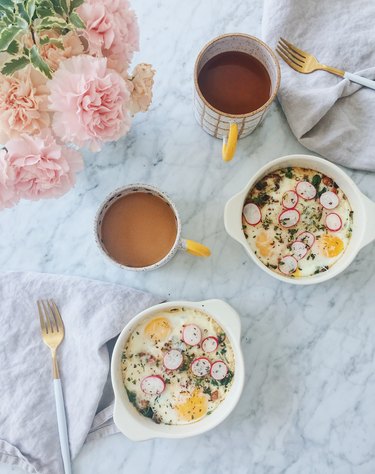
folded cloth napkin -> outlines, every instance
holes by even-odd
[[[52,378],[52,366],[50,350],[42,341],[36,301],[41,298],[53,298],[59,307],[65,326],[65,338],[58,351],[59,366],[65,400],[71,456],[75,458],[91,431],[99,430],[101,435],[114,431],[108,418],[112,415],[110,407],[95,416],[107,378],[109,366],[109,356],[106,342],[118,335],[128,320],[144,309],[161,301],[161,299],[139,291],[121,286],[71,277],[33,273],[4,273],[0,277],[0,462],[19,466],[30,473],[59,474],[64,472],[61,459]]]
[[[339,164],[358,169],[375,171],[375,133],[373,132],[375,120],[375,90],[362,87],[349,81],[322,71],[318,71],[308,75],[298,73],[280,59],[282,75],[279,99],[293,133],[301,144],[326,158]],[[274,48],[280,36],[316,56],[320,62],[350,72],[359,74],[370,79],[375,79],[375,30],[374,26],[375,10],[375,2],[366,0],[328,0],[324,1],[308,0],[265,0],[263,18],[262,33],[264,41]]]

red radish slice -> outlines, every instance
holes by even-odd
[[[204,352],[208,353],[216,351],[217,348],[219,343],[218,340],[218,338],[213,336],[208,336],[210,337],[206,337],[202,342],[202,345],[201,345]]]
[[[306,200],[310,200],[314,198],[315,197],[317,192],[315,187],[310,183],[307,181],[300,181],[296,186],[296,191],[299,196]]]
[[[299,199],[298,194],[293,190],[289,190],[284,193],[282,199],[282,203],[283,207],[287,209],[291,209],[295,208],[298,203]]]
[[[243,213],[244,217],[248,224],[253,225],[253,226],[258,224],[261,220],[261,212],[259,208],[256,204],[253,203],[249,203],[245,205],[243,209]]]
[[[210,360],[204,357],[200,357],[195,359],[194,359],[192,363],[191,364],[191,369],[194,375],[201,377],[205,376],[210,372],[211,366]]]
[[[199,327],[197,325],[193,324],[189,324],[183,327],[183,332],[182,337],[184,342],[189,345],[192,346],[198,345],[201,341],[201,331]]]
[[[281,272],[287,275],[289,275],[293,273],[297,268],[297,261],[295,257],[291,255],[287,255],[280,259],[279,263],[279,267],[278,267]]]
[[[211,367],[210,375],[216,380],[223,380],[226,376],[228,372],[228,368],[226,364],[221,360],[218,360],[213,363]]]
[[[282,212],[279,216],[279,222],[283,227],[288,228],[293,226],[297,224],[300,218],[300,213],[295,209],[289,209],[291,210],[286,210]]]
[[[158,395],[162,393],[164,391],[165,387],[165,383],[162,377],[157,375],[151,375],[153,376],[148,376],[144,378],[141,382],[141,388],[143,392],[149,395]]]
[[[296,241],[291,244],[292,257],[293,256],[298,262],[298,260],[303,259],[306,255],[308,251],[308,247],[304,242],[300,241]]]
[[[315,241],[315,236],[310,232],[307,231],[303,232],[298,235],[296,240],[304,243],[310,248],[312,247]]]
[[[181,351],[180,351],[176,349],[172,349],[165,354],[163,359],[163,363],[166,369],[170,370],[174,370],[178,369],[181,365],[183,361],[183,357]]]
[[[341,217],[337,214],[335,213],[331,213],[326,216],[325,224],[328,230],[335,232],[341,229],[342,227],[342,222]]]
[[[328,191],[323,193],[320,197],[320,202],[322,206],[326,209],[330,210],[336,208],[339,204],[339,200],[338,195],[331,191]]]

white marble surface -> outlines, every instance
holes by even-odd
[[[220,143],[206,134],[195,123],[192,111],[192,73],[195,56],[206,41],[223,32],[240,31],[260,35],[262,0],[225,2],[191,0],[187,2],[132,0],[139,17],[142,35],[141,52],[136,59],[153,63],[157,70],[154,102],[150,112],[137,118],[129,135],[119,143],[106,147],[97,155],[86,154],[86,171],[80,174],[76,188],[62,199],[35,203],[25,202],[0,214],[0,270],[28,270],[72,274],[127,284],[175,299],[183,298],[194,300],[216,297],[225,299],[241,313],[243,328],[243,348],[248,372],[242,399],[232,415],[219,427],[203,436],[181,441],[159,440],[134,444],[120,434],[86,445],[74,463],[74,474],[161,474],[166,472],[176,474],[308,473],[371,474],[375,473],[375,377],[373,372],[375,352],[374,293],[375,244],[365,248],[346,272],[333,281],[318,286],[301,288],[277,282],[252,264],[241,247],[226,235],[223,223],[223,207],[228,198],[241,188],[256,169],[273,158],[305,150],[294,140],[279,105],[275,104],[262,127],[239,143],[237,157],[227,165],[220,160]],[[180,209],[185,235],[209,245],[214,255],[207,261],[179,253],[168,266],[149,274],[127,273],[105,261],[95,247],[92,230],[94,215],[101,200],[113,189],[127,183],[142,181],[158,185],[172,196]],[[375,175],[348,171],[354,180],[367,195],[375,200]],[[19,471],[1,465],[1,474]]]

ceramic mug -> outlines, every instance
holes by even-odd
[[[194,110],[197,121],[206,132],[214,137],[223,139],[222,157],[224,161],[230,161],[234,155],[238,138],[244,137],[252,133],[263,120],[277,94],[280,83],[280,66],[277,58],[269,46],[256,37],[240,33],[221,35],[204,46],[196,60],[194,74],[194,83],[195,87],[194,98]],[[211,59],[221,53],[229,51],[244,52],[258,59],[266,69],[271,81],[271,88],[270,97],[266,103],[256,110],[243,114],[236,115],[225,113],[215,108],[206,100],[201,91],[198,82],[198,77],[204,65]]]
[[[163,192],[157,188],[153,186],[145,184],[130,184],[114,191],[104,200],[97,213],[95,220],[95,235],[97,244],[104,255],[117,265],[124,269],[134,271],[146,271],[156,269],[164,265],[171,260],[178,250],[183,250],[195,256],[206,257],[210,256],[211,252],[209,248],[199,243],[192,240],[185,239],[181,237],[181,221],[176,207],[172,200]],[[141,192],[150,193],[164,200],[170,207],[175,215],[177,231],[175,242],[166,256],[162,259],[154,264],[143,267],[132,267],[124,265],[116,261],[107,251],[104,245],[101,234],[101,228],[104,216],[107,211],[113,203],[124,196],[136,192]]]

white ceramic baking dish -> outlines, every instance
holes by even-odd
[[[244,381],[244,363],[240,343],[241,329],[240,318],[236,311],[223,300],[214,299],[200,302],[178,301],[163,303],[152,307],[140,313],[131,320],[122,331],[117,341],[112,355],[111,370],[112,383],[115,395],[114,422],[121,432],[131,440],[137,441],[155,438],[185,438],[203,433],[213,428],[223,421],[235,407],[242,392]],[[223,402],[209,415],[198,421],[184,425],[169,425],[159,424],[141,415],[129,401],[122,379],[121,368],[121,355],[127,339],[136,325],[143,319],[164,310],[178,307],[185,307],[201,310],[213,318],[224,330],[232,345],[235,357],[235,369],[232,386]]]
[[[347,268],[362,248],[375,239],[375,203],[362,194],[356,185],[346,173],[337,166],[324,159],[309,155],[289,155],[271,161],[254,174],[244,189],[229,200],[225,206],[224,217],[225,228],[229,235],[243,246],[247,253],[260,268],[276,279],[289,283],[300,285],[314,284],[326,281],[336,276]],[[323,173],[334,180],[347,196],[353,211],[353,226],[351,240],[345,252],[339,260],[326,272],[308,277],[292,278],[276,273],[264,265],[258,258],[248,244],[242,229],[242,212],[246,195],[260,179],[269,173],[281,168],[294,166],[312,169]]]

